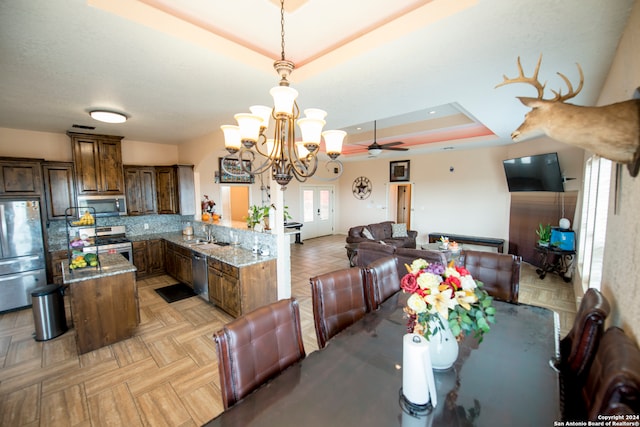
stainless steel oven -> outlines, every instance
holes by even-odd
[[[130,240],[125,237],[125,226],[112,226],[108,227],[96,227],[94,236],[94,228],[81,229],[80,234],[84,233],[88,237],[94,237],[94,245],[83,247],[83,252],[88,253],[95,253],[99,254],[110,253],[118,253],[122,255],[131,263],[133,263],[132,244]]]

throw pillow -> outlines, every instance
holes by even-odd
[[[398,224],[392,224],[392,238],[397,238],[408,237],[406,226],[406,223],[400,223]]]
[[[370,231],[369,231],[367,227],[363,228],[362,233],[363,237],[367,238],[368,239],[373,240],[374,238]]]

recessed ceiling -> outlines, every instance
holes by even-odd
[[[531,73],[540,54],[544,55],[539,77],[552,89],[564,84],[556,74],[560,70],[573,80],[577,79],[576,62],[580,63],[585,73],[585,88],[573,101],[581,106],[595,104],[634,0],[603,1],[599,0],[457,0],[406,1],[364,0],[287,0],[285,18],[285,55],[298,65],[290,79],[300,94],[298,101],[301,109],[315,107],[328,111],[326,128],[350,128],[362,123],[366,132],[350,132],[345,150],[359,156],[371,141],[373,120],[378,120],[378,142],[401,139],[414,150],[428,145],[462,146],[511,143],[509,134],[519,125],[527,109],[514,98],[536,94],[523,84],[494,89],[504,74],[516,75],[516,59],[520,55],[526,71]],[[219,125],[232,123],[234,113],[246,111],[251,104],[272,104],[267,91],[278,82],[271,63],[280,56],[280,13],[278,0],[47,0],[0,1],[0,127],[64,133],[74,125],[96,127],[95,132],[122,135],[131,140],[176,144],[204,136],[223,141]],[[129,118],[125,123],[108,125],[92,120],[87,113],[94,108],[124,112]],[[417,121],[413,115],[436,107],[453,109],[443,117]]]

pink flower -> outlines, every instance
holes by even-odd
[[[401,287],[405,292],[412,293],[416,292],[419,288],[416,277],[412,274],[407,274],[402,278],[401,283]]]

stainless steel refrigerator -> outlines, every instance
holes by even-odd
[[[0,312],[11,310],[31,305],[31,290],[37,287],[46,285],[45,255],[39,202],[31,200],[0,201]]]

